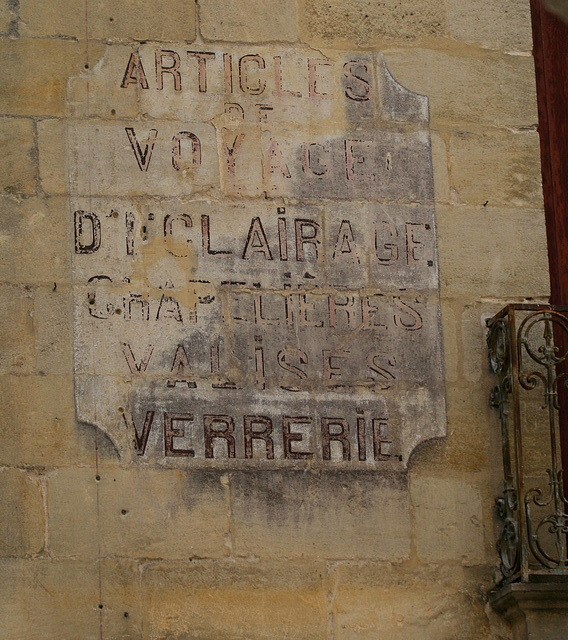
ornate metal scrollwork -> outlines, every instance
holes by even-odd
[[[546,499],[542,501],[542,490],[533,488],[525,494],[525,506],[528,540],[532,553],[542,565],[548,568],[567,567],[567,551],[568,517],[564,508],[567,503],[563,495],[562,482],[562,473],[558,472],[556,477],[548,469],[549,483],[549,494]],[[554,512],[550,513],[539,519],[534,518],[530,510],[533,504],[539,507],[554,506]],[[545,547],[544,536],[548,535],[548,551]]]
[[[518,506],[517,495],[514,489],[505,490],[503,497],[498,498],[496,502],[499,515],[503,521],[503,527],[497,544],[501,563],[500,566],[502,573],[506,578],[512,575],[519,569],[519,553],[520,545],[519,528],[516,513]]]
[[[499,375],[508,368],[509,361],[508,355],[509,349],[509,341],[506,323],[502,320],[497,320],[490,328],[487,339],[490,365],[492,372]]]
[[[568,575],[568,502],[564,494],[561,464],[558,416],[559,410],[559,388],[568,388],[568,307],[552,307],[545,305],[510,305],[488,322],[488,345],[491,370],[500,381],[491,391],[491,404],[499,410],[503,455],[504,485],[503,495],[495,501],[503,526],[498,542],[498,548],[504,581],[527,580],[534,574]],[[538,460],[545,459],[548,467],[535,468],[533,460],[531,467],[531,483],[539,485],[538,476],[542,476],[542,486],[524,487],[527,457],[529,430],[534,450],[536,433],[541,431],[546,434],[541,446],[538,438]],[[534,391],[540,389],[543,401],[533,413],[530,426],[526,415]]]
[[[513,484],[513,479],[508,465],[504,463],[505,475],[503,495],[496,499],[497,512],[503,522],[503,527],[497,545],[500,558],[500,566],[503,576],[507,578],[513,575],[519,570],[520,554],[520,541],[517,509],[518,511],[518,495]],[[502,432],[502,438],[505,452],[509,449],[506,398],[511,391],[511,376],[503,376],[499,384],[492,389],[491,396],[491,405],[499,410]],[[500,372],[507,371],[501,367]],[[504,357],[500,362],[505,362]]]

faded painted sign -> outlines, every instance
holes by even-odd
[[[417,443],[446,433],[432,169],[427,98],[405,89],[392,78],[381,54],[341,54],[334,58],[299,48],[198,50],[185,46],[129,48],[111,45],[97,67],[70,81],[68,144],[74,247],[76,411],[79,419],[105,430],[125,460],[180,466],[338,466],[350,468],[403,468]]]

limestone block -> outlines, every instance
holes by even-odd
[[[536,95],[533,60],[529,57],[519,57],[490,54],[475,56],[458,55],[425,49],[402,49],[388,52],[385,57],[392,74],[401,84],[429,97],[431,122],[434,128],[443,124],[473,123],[491,126],[534,126],[537,122]]]
[[[446,392],[446,402],[448,421],[451,434],[444,446],[444,463],[458,469],[475,471],[485,469],[490,460],[499,460],[500,450],[500,444],[491,436],[497,436],[490,431],[494,425],[494,415],[489,405],[489,395],[492,384],[486,377],[485,384],[481,383],[473,388],[462,385],[448,385]],[[479,350],[483,351],[483,344]]]
[[[382,39],[412,40],[419,37],[444,35],[445,27],[445,8],[442,0],[418,1],[387,0],[379,3],[372,0],[356,0],[347,5],[341,0],[300,0],[300,19],[302,39],[311,43],[324,42],[328,47],[347,42],[367,46]]]
[[[97,474],[95,468],[88,469],[61,469],[48,478],[47,489],[47,501],[49,536],[48,545],[50,552],[56,556],[97,557],[101,534],[97,524],[97,495],[96,478]]]
[[[56,638],[80,638],[84,640],[98,640],[101,635],[118,640],[140,640],[140,617],[137,607],[137,567],[125,561],[80,562],[75,560],[19,560],[11,559],[2,561],[0,568],[3,577],[0,588],[0,630],[3,640],[18,640],[25,638],[36,640],[52,640]]]
[[[0,465],[58,466],[66,466],[76,464],[95,464],[94,430],[74,424],[73,392],[72,376],[39,376],[5,375],[0,378],[0,404],[4,408],[3,427],[0,431]]]
[[[89,38],[111,40],[115,39],[150,40],[173,40],[192,41],[195,36],[195,8],[194,3],[181,0],[165,0],[159,3],[148,0],[124,0],[118,3],[107,0],[88,4],[87,20],[84,10],[71,10],[64,0],[52,1],[48,3],[38,0],[26,0],[20,4],[21,34],[27,36],[43,36],[62,35],[83,38],[87,32]]]
[[[424,475],[410,475],[410,491],[414,514],[416,543],[418,557],[428,562],[452,560],[469,565],[481,564],[487,561],[484,543],[484,530],[481,497],[477,488],[469,481],[438,476]]]
[[[490,380],[475,387],[460,382],[461,378],[456,382],[448,382],[446,386],[446,406],[449,435],[445,438],[428,441],[415,451],[410,462],[410,469],[416,471],[445,473],[450,469],[462,471],[482,472],[489,467],[494,469],[500,466],[501,452],[497,416],[489,405],[489,394],[492,384]],[[488,497],[490,503],[493,497]]]
[[[466,132],[452,134],[450,142],[450,164],[451,186],[456,192],[460,203],[473,205],[502,206],[513,206],[535,208],[542,208],[542,197],[539,138],[537,131],[518,132],[505,131],[480,135]]]
[[[70,274],[69,214],[67,201],[62,198],[51,198],[47,199],[31,198],[21,200],[5,197],[0,200],[0,228],[2,251],[0,258],[0,278],[3,282],[29,284],[47,284],[53,288],[54,282],[69,282]]]
[[[42,488],[38,479],[29,476],[26,472],[15,469],[0,469],[0,512],[2,516],[0,520],[0,556],[21,556],[38,553],[43,550],[45,541],[45,514]]]
[[[444,361],[446,382],[456,382],[459,375],[459,364],[460,355],[458,343],[459,327],[457,324],[456,315],[450,301],[442,299],[441,303],[442,319],[444,342]]]
[[[152,470],[143,468],[124,470],[108,468],[100,471],[100,482],[96,480],[95,469],[77,470],[60,470],[48,479],[48,515],[50,534],[50,549],[55,555],[91,557],[98,553],[99,545],[101,554],[128,557],[161,558],[218,557],[226,555],[225,536],[228,531],[228,512],[226,490],[220,481],[220,474],[206,472],[185,474],[174,470]],[[99,494],[97,515],[97,483]]]
[[[67,78],[78,73],[85,65],[85,43],[68,40],[44,39],[2,39],[0,43],[0,83],[3,88],[0,98],[0,112],[5,114],[24,115],[63,115],[65,108],[65,89]],[[90,57],[95,61],[102,52],[102,45],[95,43],[89,43]],[[37,3],[49,7],[51,3]]]
[[[370,473],[317,473],[294,471],[236,472],[231,479],[233,525],[232,530],[233,550],[238,555],[328,558],[377,558],[402,559],[409,554],[409,539],[408,498],[403,480]]]
[[[140,571],[138,563],[125,560],[103,559],[100,563],[100,604],[104,607],[99,610],[101,615],[100,620],[104,635],[117,640],[142,640],[143,611],[141,607]]]
[[[487,48],[494,49],[522,51],[532,51],[532,36],[529,3],[525,0],[475,0],[464,3],[457,0],[446,0],[448,34],[453,38],[480,45]]]
[[[267,638],[286,638],[301,640],[323,639],[328,637],[328,629],[324,565],[302,561],[276,561],[266,562],[234,561],[213,562],[209,561],[168,564],[161,563],[148,565],[143,570],[142,579],[145,639],[168,638],[179,640],[183,638],[227,640],[259,640]]]
[[[18,640],[23,637],[38,640],[50,640],[55,637],[79,637],[91,640],[96,640],[99,615],[98,607],[97,570],[96,565],[76,562],[60,562],[43,559],[39,560],[5,560],[0,564],[3,577],[1,583],[2,597],[0,601],[2,637],[8,640]]]
[[[450,199],[449,164],[448,151],[448,144],[444,135],[440,132],[432,130],[431,135],[432,158],[433,164],[434,180],[435,202],[448,203]]]
[[[253,0],[201,0],[199,4],[200,29],[203,37],[209,40],[217,40],[251,42],[281,41],[288,42],[293,42],[297,40],[297,25],[296,4],[295,0],[264,0],[260,2]]]
[[[0,3],[0,33],[4,34],[9,32],[12,22],[14,19],[14,14],[10,4],[9,0],[2,0]]]
[[[38,122],[38,132],[39,175],[43,192],[49,195],[55,194],[60,195],[68,192],[67,160],[66,147],[66,131],[64,121],[59,119],[48,119]]]
[[[6,193],[13,194],[29,194],[34,193],[36,188],[35,181],[36,170],[34,164],[34,155],[33,124],[31,120],[11,118],[0,118],[0,145],[2,149],[2,155],[0,159],[0,189]]]
[[[493,297],[502,299],[516,297],[535,297],[548,295],[549,285],[547,266],[547,254],[543,212],[539,210],[457,207],[446,207],[438,206],[437,211],[441,282],[442,290],[446,296],[456,295]]]
[[[0,356],[0,373],[12,373],[23,374],[35,370],[35,339],[33,323],[33,297],[30,291],[16,286],[0,285],[0,340],[3,346]]]
[[[64,375],[73,369],[73,331],[72,308],[72,292],[68,286],[58,286],[54,282],[54,286],[42,287],[37,290],[34,299],[34,321],[36,337],[36,360],[38,371],[43,374],[57,374]]]
[[[334,581],[334,596],[332,605],[334,637],[340,640],[375,640],[381,638],[392,640],[423,640],[430,637],[439,640],[453,640],[460,638],[471,640],[485,640],[491,636],[489,626],[480,592],[480,576],[455,567],[439,568],[428,566],[405,568],[399,565],[376,564],[358,565],[341,564],[334,568],[331,576]],[[483,581],[488,584],[490,579],[486,574]]]

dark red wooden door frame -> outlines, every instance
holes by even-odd
[[[543,189],[551,287],[551,304],[568,305],[568,25],[545,9],[539,0],[531,0],[533,39],[533,50],[536,76]],[[562,466],[565,471],[564,484],[566,495],[568,495],[568,393],[562,384],[559,390],[560,412],[559,416],[562,457]],[[563,340],[560,348],[568,349],[568,341]]]

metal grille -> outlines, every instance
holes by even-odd
[[[487,322],[490,365],[498,380],[491,393],[491,404],[500,411],[504,480],[503,495],[496,500],[503,526],[498,543],[503,583],[518,581],[526,582],[553,576],[568,576],[567,542],[568,526],[568,502],[564,496],[560,449],[559,422],[559,393],[568,395],[568,306],[513,304],[507,306]]]

